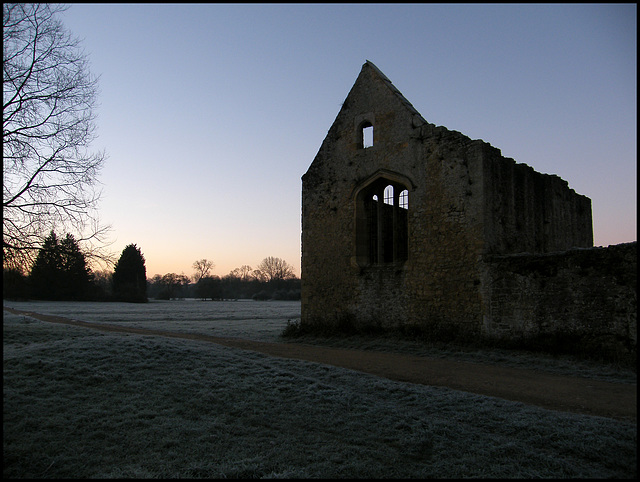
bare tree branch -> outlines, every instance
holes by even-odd
[[[95,138],[95,111],[99,79],[90,73],[87,57],[82,50],[78,39],[72,37],[56,17],[66,6],[55,4],[3,4],[3,266],[25,268],[31,264],[40,245],[51,230],[70,233],[77,239],[89,242],[90,258],[109,263],[113,257],[100,249],[110,228],[99,226],[97,206],[100,197],[97,178],[106,157],[103,152],[89,152],[89,146]]]
[[[293,278],[295,275],[293,267],[284,260],[280,258],[272,257],[266,257],[260,264],[257,271],[262,274],[262,278],[267,281],[278,280],[284,280]]]
[[[203,278],[208,276],[210,271],[216,265],[211,261],[206,259],[202,259],[194,262],[192,267],[195,271],[193,278],[194,282],[197,283]]]

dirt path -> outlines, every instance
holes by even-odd
[[[398,381],[444,387],[521,402],[549,409],[615,418],[637,423],[637,384],[620,384],[589,379],[555,375],[539,371],[451,360],[437,359],[404,354],[335,348],[291,343],[275,343],[184,333],[180,333],[80,321],[61,317],[17,310],[4,307],[11,313],[29,316],[43,321],[66,324],[105,331],[159,336],[206,341],[230,347],[259,352],[272,356],[304,360],[337,366],[368,373]]]

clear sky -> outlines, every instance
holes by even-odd
[[[540,172],[560,175],[575,191],[592,199],[595,246],[604,246],[637,240],[637,8],[635,4],[521,4],[517,5],[407,4],[74,4],[60,17],[67,28],[82,39],[94,74],[101,75],[96,150],[106,150],[108,157],[100,177],[103,187],[100,221],[113,226],[111,250],[118,256],[126,245],[134,242],[145,256],[148,277],[169,272],[192,274],[192,262],[205,257],[215,263],[213,274],[223,276],[241,265],[257,266],[267,255],[282,258],[300,275],[301,209],[301,176],[306,172],[366,60],[372,61],[428,121],[485,141],[502,150],[503,154]]]

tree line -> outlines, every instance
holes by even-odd
[[[20,267],[12,266],[3,266],[3,298],[10,299],[65,300],[88,300],[105,301],[109,300],[139,302],[147,302],[147,286],[145,260],[139,248],[134,243],[125,247],[119,259],[115,264],[113,272],[108,273],[103,271],[93,272],[87,262],[87,253],[83,252],[78,241],[69,232],[61,241],[53,230],[44,240],[28,273],[24,273]]]
[[[265,300],[269,299],[290,300],[300,299],[300,279],[295,276],[293,268],[280,258],[266,257],[255,270],[245,264],[222,277],[209,274],[215,263],[206,259],[197,260],[193,265],[194,273],[191,278],[183,274],[169,273],[147,279],[145,261],[142,251],[134,244],[126,245],[112,271],[92,271],[87,264],[87,257],[72,234],[67,233],[62,240],[52,230],[42,244],[29,272],[25,274],[20,268],[4,266],[3,271],[3,299],[75,300],[146,302],[149,298],[169,300],[173,299],[196,298],[204,300],[245,299]]]
[[[281,300],[300,300],[300,279],[296,277],[292,267],[282,259],[273,257],[267,257],[260,264],[257,269],[253,269],[247,264],[233,270],[225,276],[210,275],[210,270],[214,267],[213,262],[204,259],[194,262],[193,267],[195,271],[192,279],[183,274],[168,273],[163,276],[157,275],[149,280],[149,296],[158,299],[172,299],[195,298],[206,300],[243,299],[266,300],[270,299]]]
[[[247,264],[233,270],[228,274],[222,277],[210,274],[211,269],[216,265],[211,261],[204,258],[193,263],[194,274],[191,278],[183,274],[169,273],[162,276],[157,274],[148,282],[149,296],[156,299],[174,299],[195,298],[205,300],[243,299],[266,300],[270,299],[283,300],[300,300],[300,279],[295,276],[293,267],[280,258],[272,257],[266,257],[255,270]]]

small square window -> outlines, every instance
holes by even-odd
[[[373,126],[369,125],[364,127],[363,128],[362,134],[363,140],[363,148],[373,147]]]

